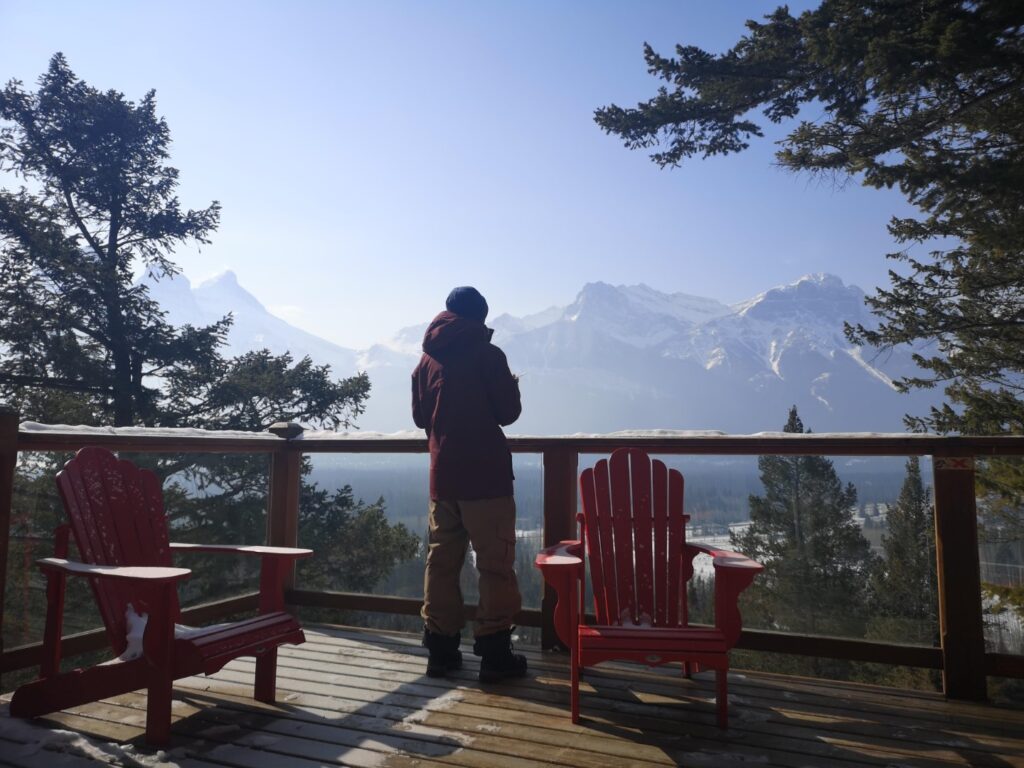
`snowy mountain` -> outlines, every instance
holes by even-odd
[[[870,325],[875,321],[863,304],[864,292],[832,275],[810,275],[733,306],[683,293],[667,294],[645,285],[613,286],[602,283],[587,283],[571,304],[524,317],[496,316],[489,322],[514,371],[520,375],[524,404],[523,417],[508,431],[523,434],[558,434],[652,428],[721,430],[740,434],[782,428],[789,405],[797,404],[804,423],[815,431],[901,431],[903,413],[922,413],[939,398],[936,392],[897,393],[891,380],[914,370],[908,349],[882,353],[849,345],[843,334],[843,321]],[[227,272],[194,288],[182,277],[153,284],[150,289],[175,323],[208,323],[231,311],[236,321],[228,341],[230,354],[261,347],[330,364],[339,376],[367,370],[373,387],[367,410],[360,420],[362,429],[388,431],[412,428],[409,412],[409,375],[417,360],[425,323],[401,330],[391,339],[360,351],[345,349],[296,328],[272,315]]]
[[[357,369],[358,353],[335,344],[302,330],[273,315],[251,294],[240,285],[234,272],[226,271],[194,287],[184,275],[156,280],[147,277],[145,281],[152,296],[168,314],[169,321],[176,324],[208,325],[231,313],[235,321],[229,335],[225,355],[238,355],[248,351],[265,348],[278,355],[290,350],[296,360],[308,355],[318,364],[329,364],[334,370],[347,375]]]

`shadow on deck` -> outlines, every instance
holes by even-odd
[[[234,766],[249,768],[311,768],[318,765],[385,766],[431,765],[545,767],[705,765],[851,766],[1024,766],[1024,712],[979,704],[946,701],[940,695],[754,673],[733,673],[730,677],[730,729],[723,732],[716,727],[712,676],[700,674],[688,681],[670,670],[648,671],[622,665],[606,665],[587,671],[582,688],[582,721],[577,727],[569,723],[567,657],[526,649],[532,672],[523,680],[483,687],[476,679],[477,662],[464,645],[465,669],[442,681],[425,677],[425,651],[412,635],[350,628],[312,627],[303,646],[282,646],[278,672],[278,706],[270,707],[251,700],[252,660],[236,660],[212,677],[194,677],[176,682],[171,749],[155,752],[144,745],[145,693],[136,692],[25,723],[0,714],[0,764],[36,768],[94,768],[97,761],[129,766]]]

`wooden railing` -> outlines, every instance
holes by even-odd
[[[710,434],[687,436],[510,437],[511,451],[543,455],[544,545],[575,537],[579,454],[606,454],[621,446],[637,446],[656,454],[726,455],[931,456],[933,460],[939,603],[940,647],[804,635],[748,629],[744,631],[737,647],[754,650],[941,669],[945,693],[953,699],[984,700],[987,676],[1024,678],[1024,656],[987,653],[984,645],[974,480],[974,457],[1024,455],[1024,437],[942,437],[926,435],[769,435],[731,436]],[[268,434],[211,433],[199,436],[188,430],[158,434],[136,430],[19,430],[16,414],[0,412],[0,599],[7,573],[13,480],[19,451],[73,451],[86,445],[102,445],[120,451],[247,453],[270,453],[266,544],[285,546],[297,545],[301,458],[306,453],[426,453],[425,438],[377,438],[308,434],[292,423],[275,425]],[[290,605],[418,615],[419,599],[297,589],[291,574],[287,596]],[[183,614],[186,621],[210,621],[256,605],[256,595],[246,595],[193,608]],[[547,590],[540,610],[524,610],[517,619],[521,625],[542,627],[542,644],[551,648],[556,642],[551,621],[555,596]],[[40,644],[0,650],[0,674],[39,663]],[[102,629],[66,638],[64,646],[68,655],[105,646]]]

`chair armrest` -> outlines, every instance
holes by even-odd
[[[534,565],[540,570],[546,583],[556,592],[557,600],[554,610],[553,622],[556,633],[566,647],[573,648],[578,628],[579,592],[579,585],[584,576],[583,546],[580,540],[567,540],[541,550],[536,557]]]
[[[44,571],[58,571],[71,575],[141,581],[153,583],[166,582],[176,582],[191,576],[191,570],[183,568],[152,566],[112,566],[88,564],[59,558],[43,558],[36,561],[38,566]]]
[[[260,570],[259,613],[277,612],[284,609],[284,586],[288,575],[293,572],[295,560],[311,556],[314,551],[310,549],[254,545],[235,545],[170,543],[171,551],[208,552],[232,554],[257,555],[261,558]]]
[[[535,558],[535,566],[543,571],[547,568],[572,567],[582,566],[583,546],[580,540],[566,540],[555,545],[542,549]]]
[[[737,552],[687,543],[686,548],[711,556],[715,573],[715,626],[723,632],[728,647],[734,646],[742,629],[742,621],[738,606],[739,594],[751,584],[755,576],[763,570],[764,566]]]
[[[256,545],[225,545],[181,543],[170,543],[170,550],[175,551],[210,552],[257,555],[297,559],[313,555],[313,550],[301,548],[279,547]]]
[[[719,568],[726,569],[730,572],[734,569],[745,570],[753,570],[754,575],[763,570],[763,566],[738,552],[730,550],[718,549],[698,544],[687,542],[687,546],[711,557],[717,576]]]

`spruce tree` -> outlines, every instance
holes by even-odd
[[[750,526],[743,534],[731,536],[733,547],[766,566],[751,589],[747,610],[753,620],[770,628],[805,633],[861,637],[863,633],[863,612],[868,571],[871,558],[869,546],[850,513],[857,500],[855,487],[841,482],[830,460],[817,456],[761,456],[758,461],[764,494],[750,496]],[[798,434],[805,431],[794,405],[783,431]]]
[[[870,605],[872,614],[885,620],[877,624],[896,630],[888,639],[932,645],[937,639],[937,587],[934,518],[930,491],[923,485],[918,457],[910,457],[907,462],[905,478],[897,501],[889,509],[886,516],[887,532],[882,539],[882,557],[876,562],[870,583],[871,590]]]

